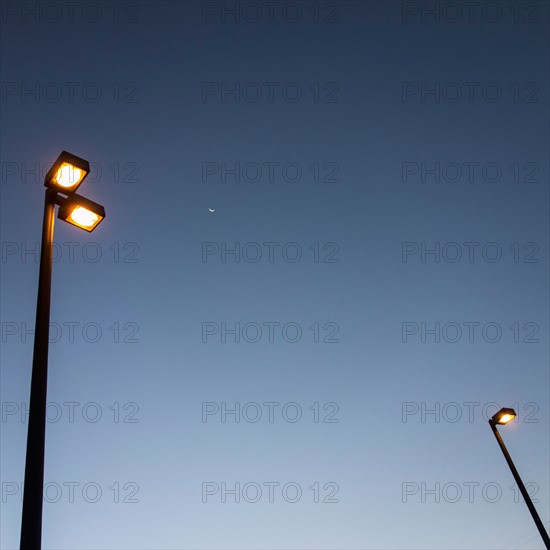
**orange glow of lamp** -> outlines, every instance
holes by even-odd
[[[59,210],[58,214],[58,218],[89,232],[93,231],[97,226],[105,217],[105,212],[104,207],[90,200],[73,193],[68,199],[64,201]]]
[[[88,161],[70,153],[63,151],[47,173],[45,179],[45,186],[67,195],[72,194],[79,187],[90,172],[90,165]]]

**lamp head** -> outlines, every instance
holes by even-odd
[[[105,212],[104,207],[75,193],[69,196],[62,204],[59,209],[58,218],[63,220],[89,232],[93,231],[97,226],[105,217]]]
[[[90,166],[88,161],[65,151],[63,151],[54,163],[46,175],[44,183],[45,186],[67,195],[73,194],[90,172]]]
[[[508,423],[516,417],[516,412],[511,408],[503,408],[497,412],[491,419],[494,424],[504,425]]]

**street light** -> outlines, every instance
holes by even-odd
[[[59,213],[60,218],[89,232],[93,231],[106,215],[102,206],[74,193],[89,173],[90,167],[89,162],[64,150],[46,175],[44,183],[46,187],[44,209],[36,316],[28,427],[20,546],[21,550],[40,550],[41,544],[46,418],[48,356],[52,259],[55,205],[60,206]]]
[[[92,201],[78,195],[74,194],[61,204],[58,214],[58,218],[63,220],[89,232],[93,231],[97,226],[105,217],[105,211],[102,206]]]
[[[497,429],[497,425],[504,425],[508,423],[516,417],[516,412],[510,408],[503,408],[489,419],[489,423],[494,434],[514,477],[517,484],[543,540],[547,549],[550,550],[550,539],[528,493],[512,460]]]
[[[514,409],[508,408],[503,408],[497,412],[491,419],[495,424],[504,425],[508,423],[516,417],[516,413],[515,413]]]
[[[45,185],[50,188],[63,192],[74,192],[83,181],[90,171],[90,166],[88,161],[65,151],[63,151],[47,173],[45,179]]]

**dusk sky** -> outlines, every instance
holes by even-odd
[[[56,218],[51,313],[42,542],[45,549],[259,549],[263,550],[540,549],[545,547],[487,421],[502,406],[516,409],[517,419],[499,430],[548,531],[550,520],[549,234],[549,131],[550,3],[543,1],[177,1],[1,1],[1,10],[1,491],[0,546],[10,550],[19,546],[45,174],[63,149],[91,162],[92,171],[77,192],[105,207],[106,219],[90,234]]]

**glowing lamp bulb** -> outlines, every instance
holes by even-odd
[[[70,216],[71,220],[78,225],[85,228],[94,226],[95,223],[99,220],[99,216],[90,211],[85,208],[81,207],[76,207],[73,211]]]
[[[514,409],[508,408],[503,408],[495,414],[491,419],[492,423],[503,425],[508,423],[516,417],[516,413]]]
[[[85,173],[80,169],[72,165],[67,163],[63,163],[56,173],[55,180],[57,184],[64,188],[71,188],[76,186],[81,180]]]

